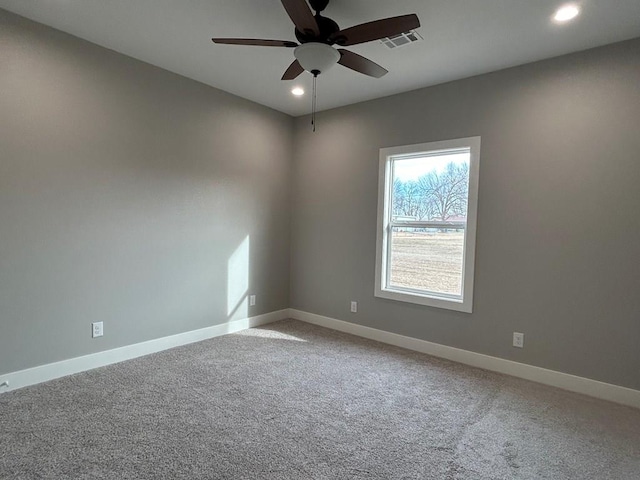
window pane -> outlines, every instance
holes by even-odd
[[[464,229],[412,229],[396,227],[392,229],[389,268],[389,287],[406,288],[442,294],[461,296],[462,292],[462,273],[464,242]]]
[[[412,220],[429,221],[466,222],[468,203],[469,172],[470,152],[463,152],[457,151],[453,153],[446,153],[421,157],[403,158],[394,158],[392,165],[392,197],[391,201],[392,215],[392,221],[399,221],[403,222]]]

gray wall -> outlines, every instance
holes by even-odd
[[[468,350],[640,389],[640,213],[640,39],[326,112],[319,114],[317,133],[311,133],[308,118],[297,119],[293,195],[291,304],[294,308]],[[474,312],[467,314],[373,298],[379,148],[478,135],[482,137]],[[525,349],[511,348],[512,331],[525,332]],[[349,314],[349,300],[359,300],[359,313]]]
[[[0,374],[124,345],[222,323],[230,319],[288,308],[290,203],[293,120],[287,116],[91,44],[0,10]],[[104,321],[105,337],[90,339],[90,322]],[[248,308],[243,301],[245,283],[258,300],[256,307]],[[237,250],[249,236],[248,247]]]
[[[293,120],[284,115],[88,43],[0,10],[0,374],[124,345],[226,322],[230,319],[292,307],[406,335],[640,389],[639,365],[640,217],[640,137],[638,127],[640,116],[640,39],[431,88],[321,113],[317,133],[311,134],[307,118]],[[482,135],[479,212],[474,311],[471,315],[373,298],[379,147]],[[105,337],[90,339],[90,322],[105,321]],[[513,330],[527,334],[523,351],[510,347]],[[247,308],[244,294],[258,294],[258,306]],[[359,300],[359,314],[349,314],[349,300]]]

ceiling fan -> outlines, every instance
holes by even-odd
[[[330,0],[309,0],[309,4],[304,0],[281,0],[284,8],[295,25],[294,33],[299,43],[285,40],[276,40],[229,38],[212,38],[213,43],[224,44],[294,48],[295,59],[282,76],[282,80],[293,80],[306,70],[315,77],[337,63],[353,70],[372,77],[379,78],[389,72],[385,69],[367,58],[342,48],[335,49],[332,45],[350,46],[401,34],[420,27],[418,16],[414,14],[398,16],[365,23],[341,30],[335,21],[320,14],[327,6]],[[317,13],[312,13],[311,8]]]

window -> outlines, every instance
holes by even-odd
[[[380,149],[377,251],[375,296],[385,298],[471,313],[472,308],[479,164],[480,136],[461,139],[407,146]]]

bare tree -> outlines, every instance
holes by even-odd
[[[466,216],[468,196],[469,170],[468,164],[464,163],[458,164],[451,162],[445,168],[442,172],[433,171],[428,174],[423,176],[418,180],[421,196],[426,199],[429,204],[430,219],[446,221],[455,216]]]
[[[396,178],[393,185],[393,215],[411,217],[417,220],[430,220],[447,221],[456,216],[466,216],[467,210],[469,174],[469,166],[465,163],[459,164],[450,162],[442,172],[433,171],[420,177],[417,181],[411,180],[404,182]]]
[[[396,178],[393,187],[393,216],[400,216],[411,217],[415,219],[422,219],[424,216],[428,207],[427,206],[418,182],[414,181],[403,182]]]

